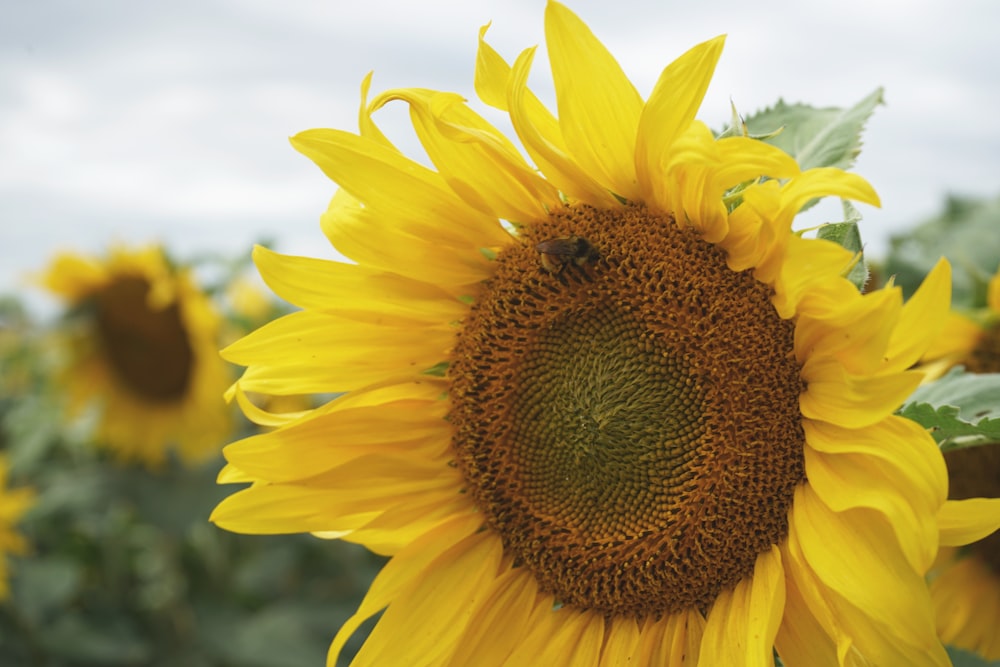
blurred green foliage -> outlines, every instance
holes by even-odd
[[[51,350],[45,340],[54,324],[35,321],[16,297],[0,298],[0,448],[10,459],[12,484],[34,486],[39,500],[19,526],[33,548],[29,555],[12,559],[11,597],[0,604],[0,665],[84,666],[301,667],[325,664],[329,644],[338,627],[353,613],[384,560],[355,545],[303,535],[247,536],[225,532],[206,521],[215,505],[239,487],[217,485],[214,479],[224,463],[221,457],[192,470],[173,461],[159,472],[123,465],[92,445],[88,421],[64,421],[59,387],[53,384]],[[892,240],[890,252],[878,271],[912,293],[942,254],[953,263],[955,304],[967,307],[983,306],[986,283],[1000,261],[1000,200],[951,199],[940,214]],[[995,439],[997,376],[972,378],[957,372],[915,394],[903,415],[936,429],[940,440],[968,437]],[[854,160],[865,120],[882,98],[878,90],[850,110],[828,110],[811,134],[774,135],[775,142],[814,156],[821,163]],[[853,210],[845,207],[845,223],[821,230],[818,234],[860,252]],[[755,131],[773,130],[804,107],[781,104],[748,120]],[[816,137],[834,133],[843,138],[834,154],[808,153]],[[246,332],[263,322],[231,311],[226,317],[232,332]],[[963,652],[949,650],[956,667],[999,667]],[[371,626],[371,621],[350,641],[339,662],[347,665]],[[224,268],[213,292],[218,296],[244,263]],[[233,439],[254,433],[253,426],[245,422]]]
[[[11,559],[11,597],[0,604],[0,664],[72,667],[93,665],[291,667],[324,665],[329,644],[338,627],[356,608],[384,560],[355,545],[303,535],[255,536],[230,534],[207,522],[216,503],[240,487],[216,485],[215,477],[224,463],[221,456],[197,469],[186,469],[174,460],[160,472],[124,465],[91,445],[87,421],[64,422],[58,387],[52,384],[46,334],[52,325],[35,322],[15,298],[0,301],[0,448],[11,458],[11,486],[31,485],[39,500],[18,526],[31,545],[31,554]],[[341,657],[346,665],[365,635],[361,631]],[[244,421],[242,435],[253,433],[253,427]]]
[[[907,297],[914,292],[930,269],[943,256],[950,261],[953,271],[953,308],[978,308],[985,304],[987,283],[1000,267],[1000,197],[989,199],[979,199],[967,197],[950,197],[940,213],[893,237],[883,269],[885,277],[893,276]]]
[[[952,661],[954,667],[1000,667],[1000,661],[987,661],[972,653],[953,648],[948,646],[948,654]]]
[[[961,368],[954,368],[935,382],[918,387],[898,413],[928,428],[943,451],[964,447],[1000,444],[1000,373],[977,374],[967,373]]]

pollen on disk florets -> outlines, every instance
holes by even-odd
[[[723,250],[704,241],[695,231],[638,205],[607,211],[581,206],[559,210],[498,255],[496,270],[463,323],[450,368],[454,452],[474,500],[517,563],[531,570],[541,587],[565,603],[607,614],[643,616],[709,606],[719,592],[752,572],[756,556],[785,537],[794,488],[804,477],[802,425],[798,399],[803,386],[792,350],[794,325],[778,316],[770,301],[771,291],[749,273],[729,270]],[[553,265],[538,253],[553,248],[552,239],[584,239],[594,250],[581,261]]]

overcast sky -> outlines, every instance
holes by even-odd
[[[543,43],[543,0],[285,0],[3,0],[0,15],[0,293],[21,288],[25,272],[40,270],[57,249],[100,251],[111,241],[164,241],[179,257],[213,249],[229,254],[248,253],[253,240],[270,237],[278,250],[321,257],[332,256],[317,223],[335,187],[308,161],[291,149],[286,137],[313,126],[355,130],[359,83],[368,70],[375,70],[373,89],[418,86],[456,91],[470,98],[478,27],[493,20],[488,38],[510,62],[523,47]],[[881,210],[866,209],[862,232],[872,254],[883,253],[888,235],[939,211],[946,193],[995,197],[1000,191],[1000,7],[995,0],[948,3],[869,0],[842,0],[836,3],[719,1],[703,2],[580,0],[568,3],[615,54],[645,97],[664,66],[694,44],[724,32],[730,36],[700,117],[716,128],[728,119],[730,97],[746,113],[783,98],[823,106],[849,106],[883,85],[887,105],[878,109],[865,134],[865,148],[856,169],[874,184],[884,202]],[[415,146],[402,108],[389,108],[378,115],[379,124],[404,148]],[[547,61],[538,53],[531,84],[544,100],[552,100]]]

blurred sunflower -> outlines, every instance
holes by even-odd
[[[977,653],[989,660],[1000,660],[1000,634],[996,631],[1000,618],[1000,531],[996,531],[963,548],[943,547],[929,576],[939,635],[946,644]],[[949,497],[971,503],[990,502],[983,499],[1000,499],[1000,445],[988,445],[952,450],[945,453],[949,480]],[[950,544],[947,534],[942,534],[942,544]]]
[[[35,494],[33,489],[26,487],[11,489],[7,487],[9,467],[8,461],[5,454],[0,453],[0,601],[5,600],[9,595],[8,572],[7,567],[6,554],[24,554],[27,550],[27,545],[23,537],[14,530],[14,526],[24,514],[34,504]]]
[[[1000,268],[987,285],[987,301],[985,307],[975,312],[963,313],[950,311],[943,330],[924,354],[922,368],[932,377],[939,376],[951,367],[960,364],[972,373],[1000,373]]]
[[[105,260],[72,254],[58,255],[42,278],[43,284],[67,303],[69,310],[64,329],[67,340],[67,360],[61,376],[72,416],[96,400],[100,403],[101,415],[96,440],[124,460],[136,460],[154,468],[163,463],[169,448],[174,445],[183,460],[193,464],[218,452],[223,441],[231,435],[232,418],[222,396],[231,378],[217,352],[220,321],[207,295],[200,291],[188,271],[171,266],[158,246],[134,250],[115,248]]]
[[[932,597],[936,610],[938,631],[944,643],[977,653],[989,660],[1000,660],[1000,634],[996,631],[1000,616],[1000,532],[994,532],[960,550],[954,547],[942,548],[930,576]],[[988,283],[986,307],[977,312],[963,314],[951,311],[941,334],[925,353],[924,362],[930,376],[938,376],[957,364],[974,373],[1000,373],[1000,270]],[[949,481],[949,498],[960,500],[974,498],[1000,499],[1000,445],[956,449],[945,452]],[[945,534],[943,543],[951,542]]]
[[[695,117],[722,49],[722,37],[697,45],[665,69],[648,100],[643,101],[610,53],[572,12],[549,1],[544,23],[559,115],[554,117],[526,87],[533,48],[509,65],[480,37],[475,86],[482,101],[507,113],[537,171],[511,142],[454,94],[414,88],[388,91],[367,103],[369,78],[363,84],[359,135],[335,130],[304,131],[291,141],[341,187],[321,222],[331,244],[356,264],[283,256],[257,247],[254,259],[270,288],[303,310],[274,321],[223,351],[227,359],[249,367],[232,391],[249,412],[248,392],[345,394],[276,430],[230,444],[221,482],[254,482],[219,505],[211,518],[222,527],[248,533],[312,532],[360,543],[392,558],[331,646],[330,665],[361,622],[385,609],[354,664],[555,664],[772,665],[774,646],[788,665],[946,665],[923,576],[937,552],[937,513],[946,499],[943,457],[922,427],[891,414],[921,380],[909,367],[923,354],[948,306],[949,266],[941,262],[906,306],[897,287],[861,295],[844,276],[856,259],[839,245],[791,233],[792,217],[811,199],[831,194],[876,205],[878,196],[862,178],[833,168],[804,170],[775,147],[744,137],[717,138]],[[408,103],[415,129],[436,171],[405,158],[376,127],[370,114],[394,99]]]

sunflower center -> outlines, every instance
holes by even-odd
[[[994,324],[986,329],[969,355],[963,362],[969,372],[978,373],[991,373],[1000,372],[1000,324]]]
[[[124,277],[118,279],[96,295],[97,326],[104,352],[117,378],[130,390],[144,399],[156,402],[171,402],[183,397],[188,386],[193,364],[193,352],[176,302],[158,310],[151,309],[147,300],[149,285],[144,279],[137,277]]]
[[[947,451],[944,455],[948,469],[949,481],[949,499],[964,499],[978,497],[1000,497],[1000,445],[986,445]],[[1000,530],[970,545],[966,548],[987,563],[996,574],[1000,577]]]
[[[450,367],[454,451],[473,498],[518,564],[531,570],[543,589],[569,604],[611,615],[645,616],[708,607],[720,592],[752,573],[757,555],[784,538],[794,488],[804,478],[803,435],[798,399],[803,387],[793,350],[794,324],[779,318],[770,302],[770,290],[748,273],[729,270],[722,250],[702,240],[694,231],[637,205],[607,212],[582,206],[555,213],[497,256],[497,270],[465,320]]]

